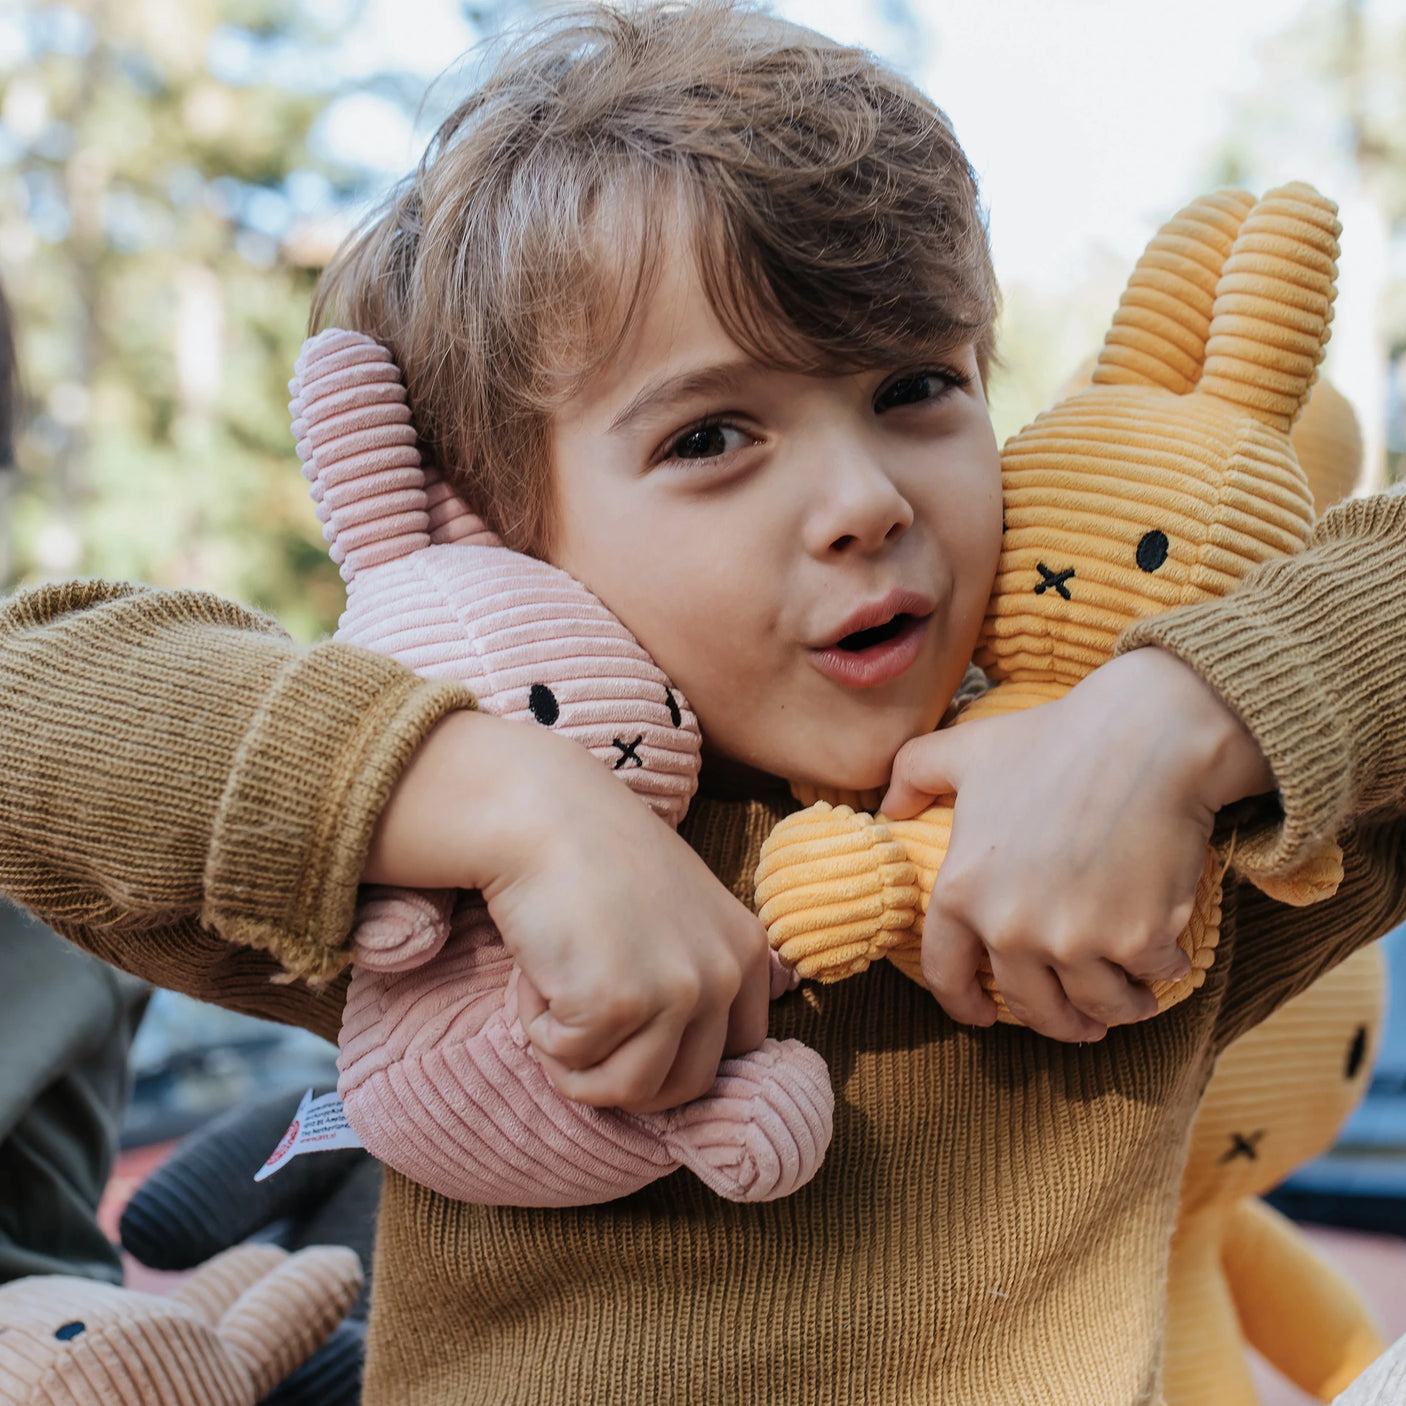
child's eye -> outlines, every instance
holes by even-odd
[[[663,459],[692,460],[703,460],[720,457],[730,451],[746,447],[753,442],[752,437],[735,426],[715,421],[707,421],[691,427],[680,434],[665,447]]]
[[[874,408],[877,415],[902,406],[937,400],[953,389],[967,387],[969,378],[953,370],[930,369],[918,373],[906,374],[892,379],[883,386],[875,397]]]

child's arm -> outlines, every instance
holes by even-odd
[[[724,1047],[755,1044],[764,1036],[768,979],[761,928],[675,836],[587,755],[542,731],[465,712],[474,700],[461,686],[423,681],[394,661],[340,643],[298,648],[264,618],[208,595],[85,582],[28,592],[0,604],[0,888],[89,950],[146,978],[209,1000],[336,1035],[342,999],[341,985],[272,984],[278,974],[330,978],[349,962],[348,932],[373,833],[385,811],[370,878],[391,883],[488,887],[506,937],[553,1012],[533,1033],[576,1076],[569,1093],[643,1108],[695,1095],[710,1083]],[[676,908],[660,892],[688,895]],[[598,946],[616,965],[601,971]]]
[[[1235,865],[1245,873],[1287,873],[1320,841],[1369,816],[1399,813],[1406,790],[1406,613],[1400,606],[1406,575],[1406,496],[1391,494],[1346,505],[1325,517],[1308,552],[1263,566],[1233,595],[1139,623],[1121,641],[1129,655],[1101,668],[1058,703],[916,740],[900,753],[887,809],[911,814],[928,795],[958,790],[951,847],[929,907],[924,934],[924,975],[954,1018],[988,1024],[995,1014],[975,980],[976,961],[984,944],[1005,998],[1024,1021],[1059,1038],[1096,1038],[1107,1024],[1144,1014],[1129,978],[1175,974],[1172,940],[1182,924],[1216,810],[1274,786],[1278,801],[1237,835]],[[1383,885],[1376,907],[1389,919],[1403,886],[1402,866],[1378,845],[1355,881]]]

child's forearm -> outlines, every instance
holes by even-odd
[[[364,876],[368,882],[428,888],[482,889],[494,920],[522,969],[518,995],[526,1031],[542,1064],[563,1093],[585,1102],[649,1112],[695,1098],[712,1084],[721,1055],[752,1049],[765,1037],[770,983],[765,937],[757,920],[715,879],[698,856],[585,749],[536,726],[485,715],[447,717],[427,736],[394,788],[372,840]]]
[[[1152,643],[1175,654],[1191,666],[1242,719],[1270,762],[1282,802],[1283,822],[1238,837],[1235,863],[1247,873],[1291,869],[1315,840],[1334,835],[1360,815],[1400,807],[1406,796],[1406,533],[1406,496],[1398,492],[1348,503],[1325,515],[1307,552],[1263,566],[1233,595],[1139,623],[1122,638],[1121,650]]]
[[[262,617],[204,594],[85,583],[28,591],[0,607],[0,889],[63,929],[143,930],[197,916],[229,942],[266,949],[290,972],[326,976],[343,965],[359,876],[376,818],[408,757],[443,713],[473,703],[465,689],[422,681],[398,664],[342,645],[299,648]]]

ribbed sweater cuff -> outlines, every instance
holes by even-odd
[[[351,959],[348,941],[360,875],[376,821],[405,765],[428,731],[448,712],[474,706],[473,695],[461,685],[421,680],[395,662],[351,646],[329,643],[290,658],[272,682],[239,746],[217,812],[205,876],[202,921],[231,941],[271,951],[290,974],[318,981],[336,974]]]
[[[1291,872],[1313,843],[1335,836],[1357,815],[1398,788],[1404,757],[1382,697],[1399,698],[1405,679],[1399,605],[1406,524],[1406,497],[1395,494],[1352,503],[1326,517],[1307,553],[1265,566],[1233,595],[1139,622],[1122,635],[1117,652],[1150,645],[1168,650],[1193,668],[1239,716],[1263,750],[1275,777],[1282,809],[1280,822],[1239,833],[1235,866],[1247,875]]]

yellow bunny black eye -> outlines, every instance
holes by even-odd
[[[1350,1045],[1345,1067],[1345,1078],[1349,1081],[1353,1080],[1361,1070],[1365,1058],[1368,1034],[1366,1026],[1358,1026]]]
[[[1138,567],[1144,572],[1151,573],[1159,569],[1167,560],[1169,548],[1168,538],[1161,530],[1153,529],[1142,536],[1136,550],[1136,559]]]

